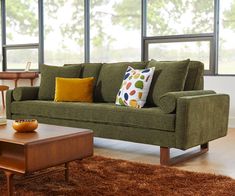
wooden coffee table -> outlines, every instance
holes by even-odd
[[[68,163],[74,160],[85,158],[93,155],[93,133],[91,130],[58,126],[43,124],[39,124],[36,132],[28,133],[16,133],[12,127],[12,121],[9,119],[7,125],[0,125],[0,170],[3,170],[6,175],[7,179],[7,183],[8,195],[12,195],[13,191],[13,178],[14,174],[30,174],[37,171],[51,167],[63,164],[65,165],[64,169],[65,173],[65,180],[69,181],[69,172]]]

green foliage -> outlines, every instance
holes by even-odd
[[[36,5],[37,6],[37,1],[29,0],[25,1],[21,0],[17,0],[11,1],[13,0],[7,0],[6,3],[6,12],[7,16],[6,21],[7,27],[9,27],[13,28],[15,32],[17,32],[21,34],[33,35],[37,35],[38,31],[38,27],[37,12],[36,13],[35,14],[35,10],[32,6]],[[11,34],[7,33],[10,39],[12,36]],[[36,6],[36,12],[37,8]]]
[[[59,10],[61,6],[63,6],[65,4],[66,0],[45,0],[44,2],[44,6],[46,6],[48,11],[47,14],[49,16],[55,19],[57,18],[56,14],[57,10]]]
[[[185,29],[183,29],[183,33],[197,33],[206,32],[213,29],[213,0],[157,0],[148,0],[147,13],[147,17],[148,33],[152,35],[165,35],[178,34],[177,24],[182,24],[182,19],[185,20],[185,18],[182,18],[186,12],[190,12],[193,16],[193,24]],[[113,23],[122,25],[129,29],[135,29],[140,28],[140,2],[133,0],[122,0],[122,2],[115,4],[114,9],[118,16],[113,16]],[[131,9],[131,14],[129,13]]]
[[[84,41],[84,5],[84,1],[78,1],[74,0],[72,4],[73,10],[72,19],[65,24],[61,26],[60,30],[61,30],[62,35],[65,35],[63,36],[68,37],[73,40],[81,46],[83,45]]]
[[[176,34],[178,33],[177,24],[181,23],[183,14],[189,11],[193,16],[193,25],[184,28],[182,33],[199,33],[213,31],[213,9],[214,5],[213,0],[148,0],[147,20],[148,22],[148,33],[151,35],[165,35]],[[37,6],[37,1],[33,0],[6,0],[7,18],[7,26],[10,26],[16,32],[34,36],[38,34],[38,16],[33,6]],[[45,18],[50,17],[56,19],[57,17],[57,11],[67,3],[72,2],[73,9],[71,10],[72,14],[72,20],[60,27],[60,31],[65,38],[68,38],[73,40],[80,45],[83,45],[84,41],[84,25],[77,25],[80,24],[84,24],[84,0],[78,0],[68,1],[66,0],[45,0],[44,3],[46,7],[47,11]],[[141,5],[141,0],[121,0],[116,2],[113,6],[114,13],[111,13],[112,25],[120,25],[129,30],[132,29],[140,29]],[[111,14],[94,9],[100,6],[104,6],[111,2],[108,0],[91,0],[90,24],[94,33],[92,36],[92,45],[99,46],[110,44],[114,41],[113,37],[103,30],[103,19]],[[225,12],[226,21],[234,20],[235,16],[235,1],[234,0],[231,8]],[[230,28],[235,29],[235,22],[227,22],[224,24]],[[46,33],[53,31],[53,26],[50,26],[45,29]],[[12,39],[12,34],[7,32],[8,39]]]
[[[235,30],[235,0],[233,0],[233,1],[230,8],[224,12],[225,19],[224,19],[223,23],[225,28],[229,28]]]
[[[7,30],[12,29],[13,31],[18,33],[22,35],[26,35],[37,36],[38,34],[38,1],[36,0],[6,0],[6,20]],[[61,5],[63,5],[66,0],[48,0],[46,1],[47,7],[48,11],[49,10],[47,14],[51,17],[56,17],[54,13],[59,9]],[[13,39],[13,35],[14,34],[9,31],[7,31],[7,38],[11,40]],[[46,32],[52,31],[52,27],[48,28],[50,29],[46,29]]]
[[[108,9],[107,12],[105,12],[100,10],[96,10],[97,7],[101,7],[109,3],[111,1],[107,0],[91,0],[90,7],[90,24],[91,28],[90,29],[92,30],[91,37],[92,46],[96,47],[100,47],[105,46],[107,49],[110,45],[114,40],[115,39],[111,36],[107,34],[108,33],[104,31],[103,24],[103,19],[110,16],[109,15],[108,11],[109,11]]]
[[[73,10],[70,10],[73,12],[71,21],[70,22],[66,24],[61,26],[61,32],[64,36],[73,40],[81,46],[84,42],[84,6],[83,1],[79,0],[81,1],[74,0],[72,4]],[[95,35],[92,40],[92,45],[97,46],[101,46],[104,40],[107,39],[109,42],[112,41],[112,38],[106,34],[103,30],[101,23],[102,23],[102,14],[104,13],[93,11],[92,7],[93,8],[100,6],[109,2],[108,0],[92,0],[91,3],[91,8],[90,16],[91,20],[90,22],[91,28],[95,30],[96,31]],[[62,6],[67,2],[65,1],[63,5],[60,6]]]
[[[133,29],[138,28],[139,30],[141,23],[141,19],[140,21],[141,13],[141,1],[139,0],[122,0],[122,2],[114,4],[113,9],[115,10],[115,14],[112,17],[112,23],[115,25],[120,25],[124,26],[129,29]]]
[[[147,3],[151,6],[148,6],[147,13],[148,32],[152,35],[167,35],[176,33],[174,28],[169,28],[169,22],[173,19],[175,23],[178,23],[182,12],[184,12],[186,8],[182,6],[182,1],[180,0],[161,0],[157,1],[151,0]]]
[[[213,32],[214,18],[214,1],[212,0],[193,0],[192,3],[192,9],[193,7],[192,13],[194,13],[193,17],[193,21],[194,21],[192,28],[194,33],[195,32],[199,33],[206,32]],[[189,4],[189,1],[188,2]]]

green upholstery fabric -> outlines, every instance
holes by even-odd
[[[39,87],[18,87],[13,90],[13,96],[14,100],[18,101],[29,100],[34,100],[38,99],[38,97]]]
[[[166,114],[156,107],[152,108],[148,108],[138,109],[128,107],[116,106],[115,104],[105,103],[64,103],[60,103],[52,101],[22,101],[20,102],[13,102],[11,106],[11,110],[13,114],[18,114],[31,115],[51,118],[75,120],[89,122],[110,124],[120,126],[135,127],[151,129],[165,130],[170,131],[174,131],[175,123],[175,114]]]
[[[79,77],[81,70],[82,66],[73,66],[59,67],[55,66],[41,65],[40,69],[41,71],[41,81],[39,90],[39,94],[38,96],[40,100],[52,100],[54,99],[55,89],[55,78],[57,77],[74,78]]]
[[[161,62],[153,60],[150,61],[147,66],[148,68],[153,67],[155,67],[155,71],[152,82],[150,88],[147,100],[147,104],[157,106],[159,106],[159,100],[161,96],[168,92],[182,91],[184,88],[186,78],[188,71],[189,58],[188,60],[182,61],[165,62]]]
[[[185,91],[196,90],[202,90],[203,88],[203,82],[204,68],[204,64],[198,61],[190,61],[189,66],[188,74],[187,75],[184,89]]]
[[[94,86],[96,86],[97,81],[101,67],[102,67],[102,63],[84,63],[80,64],[66,64],[63,66],[72,66],[70,65],[77,66],[82,66],[82,69],[80,75],[81,78],[94,77],[95,79]]]
[[[179,98],[177,102],[176,121],[176,147],[180,149],[186,149],[211,141],[211,140],[225,136],[227,133],[228,122],[229,104],[229,96],[222,94],[216,94],[214,95],[204,95],[183,97]]]
[[[95,91],[95,102],[105,102],[114,103],[116,98],[116,96],[121,86],[125,72],[126,71],[128,66],[130,66],[136,69],[144,69],[146,65],[146,62],[121,62],[119,63],[107,63],[102,65],[98,79]]]
[[[102,64],[100,63],[86,63],[82,64],[83,68],[80,76],[83,78],[89,77],[93,77],[95,78],[94,85],[95,87],[97,83],[97,82],[101,67],[102,67]]]
[[[6,115],[7,119],[11,119],[12,117],[11,105],[14,100],[13,95],[13,90],[8,90],[6,93]]]
[[[160,96],[159,103],[159,107],[166,113],[176,112],[175,111],[176,107],[178,98],[186,96],[204,95],[207,94],[215,94],[215,91],[209,90],[195,90],[193,91],[187,91],[171,92],[164,94],[161,98]]]
[[[100,137],[105,138],[116,139],[140,143],[157,145],[161,144],[163,146],[175,147],[175,136],[174,132],[163,131],[154,129],[140,128],[127,127],[118,125],[114,125],[99,123],[86,122],[80,121],[51,118],[48,118],[29,115],[13,115],[12,118],[14,119],[35,118],[40,122],[42,123],[58,125],[71,127],[84,128],[93,130],[95,138],[96,137]]]

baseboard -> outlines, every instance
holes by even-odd
[[[235,117],[229,117],[229,123],[228,127],[231,128],[235,128]]]

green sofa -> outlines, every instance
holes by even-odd
[[[229,100],[229,96],[225,94],[217,94],[213,91],[203,90],[203,76],[204,68],[202,63],[195,61],[190,61],[183,91],[173,92],[168,92],[159,98],[159,107],[149,104],[147,99],[147,106],[141,109],[119,106],[115,105],[115,98],[122,81],[127,65],[131,64],[132,66],[139,64],[136,68],[145,68],[149,62],[129,63],[113,63],[108,64],[94,63],[78,64],[82,69],[80,77],[95,77],[96,81],[94,85],[94,103],[64,102],[55,102],[52,100],[38,100],[39,87],[19,87],[13,90],[7,91],[6,106],[7,119],[34,118],[43,123],[83,128],[93,129],[95,137],[108,138],[148,144],[157,145],[161,147],[160,154],[160,161],[162,165],[171,165],[191,157],[191,151],[189,156],[170,158],[170,148],[175,148],[185,150],[199,145],[202,147],[192,155],[197,155],[208,151],[208,142],[226,135],[228,126]]]

